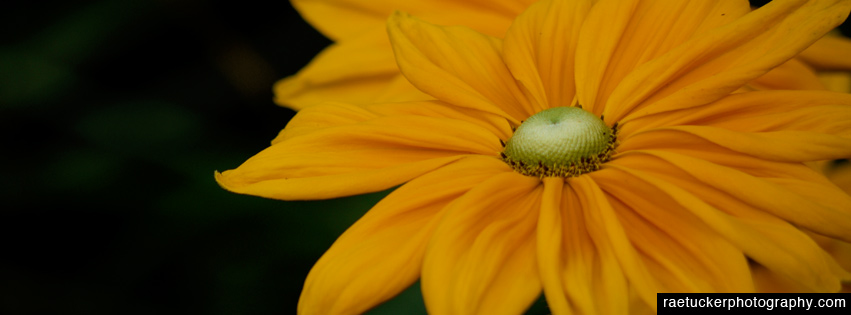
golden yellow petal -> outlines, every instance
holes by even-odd
[[[666,54],[639,67],[623,79],[606,102],[605,117],[614,121],[627,122],[631,119],[650,114],[706,104],[727,95],[754,79],[792,58],[846,18],[851,7],[851,2],[841,0],[831,1],[774,1],[730,23],[703,33],[675,48]]]
[[[612,171],[606,171],[592,176],[609,195],[615,210],[628,235],[644,258],[645,263],[661,284],[658,292],[751,292],[753,288],[746,259],[741,250],[736,247],[680,205],[660,191],[639,183],[632,183],[628,186],[623,185],[625,180],[634,180],[631,176]]]
[[[427,23],[403,13],[395,13],[388,21],[388,31],[400,69],[412,84],[424,92],[440,100],[457,106],[471,108],[504,116],[516,124],[533,114],[531,105],[504,63],[501,56],[502,44],[501,40],[481,34],[464,27],[442,27]]]
[[[277,104],[298,110],[327,101],[338,101],[365,104],[377,102],[388,102],[431,99],[431,97],[421,92],[411,85],[400,75],[385,29],[381,27],[355,37],[347,38],[328,47],[319,54],[306,66],[296,74],[281,80],[274,85],[275,100]]]
[[[331,39],[337,40],[349,38],[371,30],[375,28],[383,28],[387,17],[397,10],[411,13],[425,18],[430,22],[446,25],[467,25],[479,31],[496,36],[501,36],[510,24],[512,19],[523,11],[533,0],[467,0],[463,1],[447,0],[372,0],[368,1],[352,0],[291,0],[293,5],[305,19]]]
[[[548,177],[543,179],[544,188],[536,233],[537,241],[537,252],[538,270],[549,309],[555,314],[563,314],[571,312],[565,291],[562,277],[564,262],[567,258],[563,247],[565,228],[563,221],[563,213],[568,214],[579,209],[578,200],[572,198],[568,203],[563,202],[564,179],[557,177]]]
[[[700,142],[710,142],[730,150],[766,160],[792,162],[803,162],[845,158],[851,156],[851,136],[845,135],[837,135],[806,131],[788,130],[755,133],[734,131],[725,129],[707,126],[676,126],[653,129],[637,132],[622,140],[619,151],[624,152],[631,150],[645,148],[662,148],[693,147]]]
[[[570,180],[571,185],[564,188],[564,179],[555,177],[544,178],[545,185],[537,231],[538,243],[538,268],[549,308],[555,314],[625,314],[628,309],[628,292],[625,276],[607,239],[594,239],[589,231],[597,223],[587,214],[609,204],[602,193],[595,193],[593,183],[585,177]],[[606,299],[598,298],[605,295]]]
[[[814,70],[796,58],[788,61],[771,70],[765,74],[748,83],[751,87],[764,90],[769,89],[810,90],[824,90],[825,86],[816,74]]]
[[[602,216],[592,213],[604,209],[603,211],[612,211],[608,198],[589,176],[581,176],[566,180],[572,193],[565,192],[565,196],[578,202],[572,202],[575,207],[563,209],[566,214],[562,224],[564,225],[567,263],[564,274],[565,290],[577,314],[627,314],[629,310],[629,293],[626,276],[619,262],[614,249],[601,224]],[[608,296],[604,300],[600,296]]]
[[[577,95],[581,104],[599,116],[610,95],[627,75],[643,64],[664,54],[694,36],[705,33],[711,29],[731,22],[750,11],[748,1],[674,1],[604,0],[598,2],[588,16],[579,38],[576,63]]]
[[[642,117],[623,125],[620,130],[622,136],[627,137],[637,131],[664,126],[687,125],[697,125],[712,126],[739,131],[758,132],[784,130],[810,131],[848,136],[851,132],[847,127],[851,121],[851,94],[820,91],[757,91],[730,95],[715,102],[704,105]]]
[[[623,189],[616,194],[626,194],[649,189],[642,196],[655,196],[651,202],[663,202],[667,205],[673,202],[680,209],[692,214],[752,259],[774,271],[798,280],[801,284],[817,292],[834,292],[840,289],[840,281],[850,276],[840,268],[833,259],[805,234],[790,224],[769,215],[753,213],[748,218],[740,218],[732,216],[707,204],[701,199],[674,184],[658,178],[647,173],[608,162],[605,169],[616,170],[613,174],[623,182],[632,182],[632,190]],[[617,189],[620,187],[612,186],[607,189]],[[662,201],[664,196],[669,201]],[[663,209],[672,209],[667,206]]]
[[[327,103],[302,110],[294,117],[272,142],[272,145],[284,140],[331,127],[353,124],[380,117],[391,116],[423,116],[453,119],[475,124],[497,135],[500,139],[507,140],[511,133],[510,126],[505,119],[493,114],[470,109],[452,106],[443,102],[435,101],[425,101],[423,102],[389,103],[379,104],[356,105],[341,103]]]
[[[630,239],[613,207],[612,203],[618,201],[604,194],[597,184],[598,180],[608,180],[596,176],[603,170],[569,180],[570,186],[565,189],[565,196],[572,196],[562,203],[571,205],[562,211],[569,214],[576,215],[574,208],[581,207],[584,217],[584,222],[580,223],[585,225],[588,235],[601,256],[608,260],[617,262],[622,272],[630,284],[629,299],[641,301],[629,303],[650,308],[654,313],[656,309],[656,294],[662,287],[656,275],[652,274],[638,250]],[[592,306],[593,302],[587,301],[580,301],[585,309],[601,308],[608,311],[619,312],[623,310],[624,306],[620,301],[607,306],[600,305]],[[608,275],[605,283],[615,290],[619,291],[620,281],[616,275]],[[615,265],[607,265],[607,269],[611,270],[615,269]]]
[[[308,275],[299,303],[299,314],[359,314],[394,296],[416,281],[419,276],[426,245],[442,215],[445,206],[478,184],[497,174],[511,171],[505,164],[496,159],[485,157],[467,157],[415,179],[396,190],[382,200],[346,231],[319,260]]]
[[[360,104],[379,102],[394,102],[430,99],[431,97],[414,88],[399,72],[387,37],[386,20],[391,13],[398,10],[411,13],[429,22],[444,25],[464,25],[488,35],[502,37],[514,18],[535,0],[472,1],[434,0],[391,0],[369,1],[334,0],[292,0],[293,4],[308,21],[330,38],[337,42],[327,48],[297,74],[281,80],[274,87],[276,104],[298,110],[327,101],[336,101]]]
[[[434,314],[519,314],[526,310],[539,295],[541,288],[535,255],[535,230],[543,187],[538,179],[508,171],[483,182],[447,206],[445,214],[428,246],[424,261],[421,280],[423,293],[428,311]]]
[[[636,151],[623,154],[616,164],[631,167],[639,167],[659,178],[676,184],[681,187],[696,187],[689,191],[709,204],[732,214],[742,214],[757,211],[768,213],[798,226],[826,235],[851,241],[851,197],[828,183],[820,183],[797,179],[758,178],[735,169],[714,164],[698,158],[657,150]],[[785,185],[779,185],[778,181],[784,181]]]
[[[574,55],[579,32],[585,17],[592,6],[592,0],[570,1],[546,0],[534,4],[516,19],[506,35],[503,50],[505,61],[514,77],[525,87],[534,103],[536,111],[558,106],[570,106],[575,94],[574,71]]]
[[[851,70],[851,58],[847,57],[851,54],[851,39],[840,35],[829,34],[815,42],[808,48],[799,54],[798,58],[818,69],[823,70]]]
[[[496,157],[501,149],[498,137],[486,129],[467,121],[449,118],[418,116],[404,116],[380,117],[355,124],[326,128],[278,142],[248,160],[237,168],[216,175],[216,179],[222,187],[234,192],[278,199],[323,199],[385,190],[457,159],[465,155],[476,154]]]

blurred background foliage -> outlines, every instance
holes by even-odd
[[[271,85],[278,79],[294,73],[330,42],[304,22],[287,1],[160,0],[150,1],[18,1],[0,10],[0,131],[2,174],[0,178],[2,257],[0,261],[0,314],[237,314],[294,313],[302,282],[313,263],[349,225],[386,193],[314,202],[283,202],[233,194],[220,189],[213,179],[213,171],[233,168],[265,147],[295,112],[272,104]],[[371,314],[425,314],[417,285],[375,310]],[[546,313],[545,302],[539,301],[530,313]]]

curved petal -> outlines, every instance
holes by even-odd
[[[439,100],[458,106],[476,109],[504,116],[516,124],[535,113],[530,102],[526,98],[501,58],[502,40],[481,34],[464,27],[440,27],[398,12],[388,19],[388,31],[396,56],[397,61],[402,72],[414,86]]]
[[[808,48],[801,52],[798,57],[810,65],[818,69],[827,70],[851,70],[851,58],[847,58],[851,53],[851,39],[840,35],[835,35],[829,34],[815,42]]]
[[[601,225],[612,223],[601,222],[601,217],[592,213],[610,207],[608,200],[596,184],[587,175],[567,179],[568,186],[565,192],[565,202],[575,206],[563,208],[564,218],[561,222],[564,230],[564,262],[561,267],[564,284],[564,291],[574,312],[580,314],[626,314],[629,309],[629,292],[625,275],[606,234]],[[608,296],[601,300],[599,296]]]
[[[397,10],[411,13],[426,18],[429,22],[445,25],[465,25],[494,36],[501,36],[511,23],[512,19],[523,11],[534,0],[467,0],[463,1],[447,0],[373,0],[369,1],[349,0],[291,0],[292,4],[306,20],[328,37],[334,40],[339,40],[352,37],[375,28],[383,28],[387,17]]]
[[[524,312],[540,294],[541,288],[535,256],[535,228],[542,190],[539,179],[510,172],[489,179],[448,205],[443,219],[439,224],[426,253],[421,280],[423,293],[428,311],[435,314],[516,314]]]
[[[564,214],[575,212],[580,208],[576,199],[563,201],[564,179],[556,177],[548,177],[543,179],[544,188],[536,232],[537,242],[537,252],[538,270],[549,309],[555,314],[563,314],[571,312],[562,277],[564,262],[567,258],[563,245],[565,238]]]
[[[811,187],[811,194],[805,195],[798,194],[802,189],[790,190],[791,185],[783,186],[776,184],[777,179],[764,179],[752,176],[735,169],[714,164],[701,159],[658,150],[647,150],[626,152],[618,159],[616,164],[648,171],[658,178],[663,179],[685,189],[693,187],[690,192],[711,205],[730,213],[759,211],[771,214],[793,224],[826,235],[851,241],[851,197],[830,185],[824,185],[807,181],[797,180],[796,184]]]
[[[851,136],[827,134],[809,131],[787,130],[755,133],[734,131],[720,128],[705,126],[675,126],[648,130],[635,133],[622,140],[617,150],[621,152],[642,148],[660,148],[697,147],[696,143],[709,142],[731,150],[766,160],[776,161],[797,162],[816,161],[851,157]]]
[[[399,72],[386,32],[386,18],[396,10],[412,13],[430,22],[443,25],[465,25],[485,34],[501,37],[517,15],[535,0],[476,1],[432,0],[391,0],[369,1],[333,0],[291,0],[293,4],[308,21],[336,43],[328,47],[299,72],[276,83],[274,88],[276,104],[298,110],[327,101],[335,101],[362,104],[378,102],[393,102],[422,100],[432,98],[413,87]]]
[[[361,35],[340,41],[328,47],[319,54],[306,66],[294,75],[279,81],[274,85],[275,100],[277,104],[298,110],[328,101],[339,101],[360,104],[431,99],[431,97],[421,92],[414,87],[400,74],[384,26]]]
[[[649,187],[638,187],[638,183],[632,182],[630,176],[624,176],[613,170],[604,170],[591,176],[607,194],[630,239],[642,255],[645,263],[660,283],[659,292],[752,292],[753,288],[746,259],[742,252],[696,217],[691,215],[675,202]]]
[[[851,2],[839,0],[833,1],[791,1],[774,1],[733,22],[709,31],[686,42],[662,56],[639,67],[623,79],[606,102],[605,116],[621,123],[646,115],[705,104],[716,100],[734,91],[754,79],[792,58],[846,18],[851,7]]]
[[[496,157],[502,148],[498,137],[488,130],[468,121],[450,118],[407,115],[378,117],[354,124],[325,128],[278,142],[251,158],[235,169],[216,174],[216,179],[222,187],[234,192],[284,200],[330,198],[385,190],[467,155],[486,155]]]
[[[537,230],[538,244],[538,268],[549,308],[555,314],[625,314],[628,309],[628,291],[624,274],[607,240],[594,239],[588,230],[595,224],[587,213],[602,207],[597,203],[606,202],[604,197],[600,201],[582,179],[570,179],[571,186],[565,187],[563,178],[544,177],[544,190]],[[600,299],[600,295],[611,298]]]
[[[608,182],[618,181],[632,184],[629,190],[617,185],[608,186],[613,196],[621,197],[630,194],[637,196],[635,200],[672,205],[684,213],[689,213],[704,223],[713,231],[741,250],[750,258],[774,271],[795,279],[814,291],[821,292],[836,292],[840,286],[840,282],[851,276],[837,265],[835,261],[804,233],[786,222],[769,215],[760,215],[753,213],[748,218],[737,218],[714,208],[689,192],[645,172],[609,163],[597,176],[609,176]]]
[[[621,281],[616,272],[618,267],[609,263],[616,260],[621,271],[630,284],[629,293],[621,296],[630,300],[629,311],[649,309],[649,313],[656,313],[656,295],[662,287],[656,276],[652,274],[641,255],[626,231],[612,205],[617,200],[605,195],[596,182],[599,179],[592,174],[569,179],[570,187],[566,187],[564,194],[569,197],[563,202],[572,204],[563,211],[576,218],[577,212],[570,209],[577,207],[581,208],[584,219],[581,223],[564,224],[565,229],[573,227],[577,224],[586,226],[585,230],[600,258],[606,262],[606,266],[601,271],[605,270],[605,276],[595,280],[615,291],[621,291],[620,285]],[[617,300],[610,305],[596,305],[594,301],[580,300],[572,302],[578,305],[578,310],[598,309],[615,313],[622,312],[624,308],[623,301]],[[583,288],[573,286],[564,290],[574,295]],[[547,298],[554,294],[560,299],[558,292],[551,288]],[[579,244],[566,239],[566,243]],[[563,302],[559,304],[563,305],[559,309],[566,309]],[[575,231],[564,231],[569,234]]]
[[[500,139],[507,140],[511,134],[511,128],[506,120],[496,115],[475,110],[452,106],[441,101],[426,101],[422,102],[391,103],[383,104],[355,105],[340,103],[327,103],[302,110],[294,117],[272,142],[273,145],[284,140],[331,127],[353,124],[380,117],[393,116],[419,116],[449,118],[475,124],[497,135]]]
[[[520,82],[535,103],[535,111],[558,106],[570,106],[575,94],[574,71],[574,55],[579,32],[585,17],[592,6],[592,0],[570,1],[546,0],[534,4],[516,19],[506,35],[503,47],[505,61],[514,77]]]
[[[705,105],[640,117],[620,126],[619,134],[624,137],[629,137],[633,132],[665,126],[692,125],[714,126],[737,131],[756,132],[788,130],[811,131],[841,135],[851,133],[847,127],[851,122],[851,94],[822,91],[757,91],[733,94],[714,102]]]
[[[609,96],[627,75],[638,67],[678,46],[693,36],[705,33],[709,30],[731,22],[750,11],[748,1],[680,1],[602,0],[595,5],[586,19],[580,35],[576,56],[576,70],[577,94],[580,104],[589,109],[597,115],[601,114]]]
[[[824,90],[825,86],[819,79],[814,70],[796,58],[788,61],[772,69],[765,74],[755,79],[749,83],[750,87],[763,90],[780,90],[784,89],[795,90]]]
[[[416,281],[419,276],[426,245],[442,215],[445,206],[478,184],[499,173],[512,172],[505,163],[493,158],[483,157],[467,157],[415,179],[396,190],[382,200],[346,231],[319,260],[308,275],[299,303],[299,314],[359,314],[394,296]]]

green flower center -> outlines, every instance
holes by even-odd
[[[542,111],[525,120],[515,131],[513,135],[505,144],[504,150],[501,154],[502,159],[518,172],[528,176],[545,177],[555,176],[566,177],[573,177],[599,169],[601,164],[609,160],[617,144],[617,123],[610,129],[602,119],[578,107],[557,107]]]

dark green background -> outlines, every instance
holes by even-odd
[[[287,2],[190,0],[130,1],[37,1],[6,4],[0,11],[0,209],[0,314],[237,314],[294,313],[301,285],[311,266],[338,235],[384,194],[378,194],[318,202],[283,202],[233,194],[220,189],[213,179],[213,171],[233,168],[265,147],[295,113],[272,103],[271,85],[278,79],[294,73],[330,42],[305,23]],[[375,310],[374,314],[425,313],[416,287]],[[546,313],[545,305],[539,302],[531,313]]]

